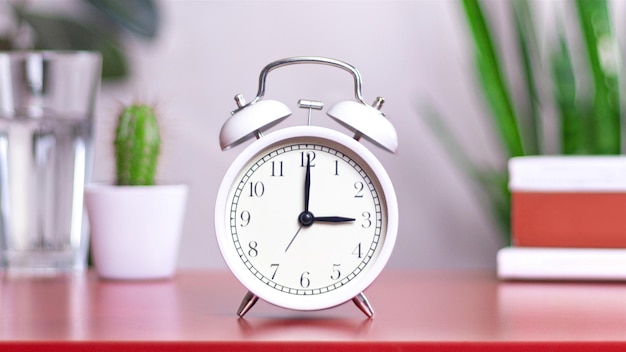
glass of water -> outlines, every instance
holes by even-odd
[[[0,268],[9,272],[43,274],[79,271],[85,269],[88,246],[88,230],[83,208],[83,191],[85,183],[89,181],[92,168],[92,127],[94,108],[100,88],[101,58],[99,53],[74,51],[28,51],[24,52],[0,52]]]

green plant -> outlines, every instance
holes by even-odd
[[[117,185],[154,185],[161,143],[159,123],[152,107],[142,104],[134,104],[123,109],[118,119],[114,144],[115,148],[117,181]]]
[[[26,0],[16,0],[4,5],[12,10],[13,25],[0,35],[0,51],[29,49],[38,50],[88,50],[101,52],[103,60],[102,75],[103,79],[118,79],[126,77],[128,73],[128,67],[126,55],[121,42],[124,31],[145,39],[152,39],[156,37],[159,26],[159,18],[157,8],[153,0],[84,0],[78,1],[77,10],[73,16],[56,14],[38,11],[31,8]]]
[[[585,45],[577,46],[568,41],[575,35],[566,36],[562,18],[559,18],[558,41],[548,49],[549,65],[543,65],[537,41],[533,1],[525,0],[513,0],[510,4],[512,19],[515,25],[516,41],[519,50],[524,89],[515,90],[525,92],[525,97],[517,96],[513,99],[489,21],[479,0],[460,0],[472,39],[478,80],[485,102],[490,112],[490,118],[504,151],[504,160],[496,167],[482,165],[472,159],[454,138],[447,125],[441,122],[441,116],[434,108],[426,114],[433,129],[440,137],[452,158],[476,185],[481,195],[486,195],[487,203],[501,227],[504,241],[509,243],[510,217],[510,197],[506,161],[512,157],[541,154],[619,154],[621,150],[621,126],[619,49],[612,27],[609,5],[606,0],[580,0],[564,2],[564,6],[573,6],[578,15],[577,20],[581,35],[579,39]],[[541,106],[552,98],[557,109],[559,131],[557,136],[546,136],[560,140],[559,150],[548,150],[543,136]],[[552,78],[552,94],[540,95],[537,80],[540,76]],[[582,69],[575,70],[574,57],[586,58],[586,63]],[[572,53],[572,48],[582,47],[587,53]],[[584,88],[584,77],[591,77],[589,85]]]

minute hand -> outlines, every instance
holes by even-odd
[[[326,222],[335,223],[348,222],[355,221],[355,219],[353,218],[342,217],[336,216],[324,216],[320,217],[315,217],[312,219],[316,222]]]
[[[307,153],[307,160],[305,177],[304,190],[304,212],[309,212],[310,188],[311,186],[310,169],[311,168],[310,161],[310,154]]]

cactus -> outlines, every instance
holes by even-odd
[[[154,185],[161,140],[159,125],[152,107],[141,104],[135,104],[125,108],[118,117],[118,124],[116,130],[115,143],[115,147],[117,178],[117,185]]]

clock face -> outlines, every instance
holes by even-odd
[[[395,210],[395,196],[386,175],[369,152],[351,138],[333,131],[314,127],[296,128],[299,133],[287,132],[284,136],[262,137],[260,147],[252,145],[253,150],[243,154],[231,169],[231,176],[225,178],[217,206],[216,221],[223,223],[218,232],[222,252],[233,272],[252,292],[273,303],[297,309],[319,309],[342,303],[364,290],[380,271],[387,259],[395,237],[395,226],[390,240],[388,202],[391,194]]]

